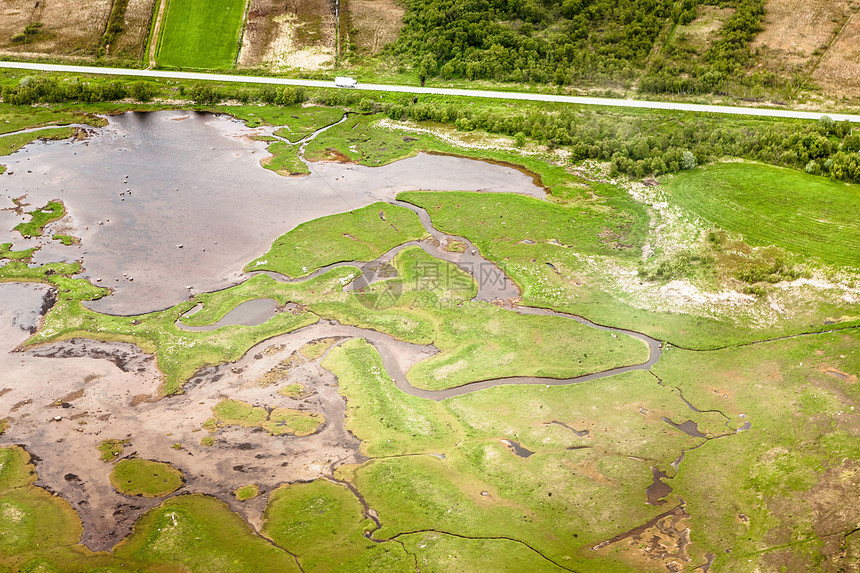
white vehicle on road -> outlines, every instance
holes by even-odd
[[[354,78],[348,77],[343,77],[339,76],[335,78],[335,83],[336,87],[343,87],[354,88],[357,86],[357,82]]]

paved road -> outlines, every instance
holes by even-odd
[[[681,103],[569,96],[537,93],[511,92],[370,84],[360,83],[356,89],[372,91],[476,97],[500,99],[538,101],[618,107],[685,111],[782,118],[809,119],[817,120],[824,114],[837,121],[847,120],[860,124],[860,115],[800,111],[785,109],[705,105]],[[308,87],[335,87],[332,81],[305,80],[268,77],[173,71],[132,69],[14,62],[0,62],[0,68],[126,76],[135,77],[200,80],[227,82],[301,86]]]

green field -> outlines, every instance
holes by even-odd
[[[755,245],[776,245],[799,255],[815,257],[828,264],[860,267],[860,221],[857,216],[860,199],[860,186],[837,182],[793,170],[758,164],[740,163],[722,163],[678,174],[666,183],[673,199],[686,208],[731,232],[741,233],[747,241]]]
[[[246,271],[274,271],[290,277],[303,277],[324,266],[342,261],[371,261],[399,244],[424,237],[426,232],[413,212],[403,207],[378,202],[362,208],[313,220],[298,226],[276,240],[269,251],[246,266]]]
[[[156,59],[159,66],[183,68],[232,69],[237,54],[244,16],[245,0],[169,0],[158,44]]]
[[[182,473],[166,463],[136,458],[120,460],[114,467],[110,477],[111,484],[119,491],[127,495],[150,497],[163,497],[171,493],[183,485]]]

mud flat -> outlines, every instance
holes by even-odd
[[[73,340],[25,352],[10,352],[26,338],[37,320],[47,289],[41,286],[0,283],[0,298],[16,304],[0,306],[0,390],[3,394],[0,418],[12,418],[12,425],[0,439],[0,445],[24,444],[37,461],[38,484],[58,493],[76,508],[84,523],[83,543],[92,549],[108,549],[129,533],[132,525],[143,512],[161,502],[157,499],[125,496],[115,491],[108,480],[113,464],[100,461],[97,446],[105,439],[130,439],[117,459],[132,456],[168,462],[181,471],[187,483],[175,493],[199,492],[217,496],[257,528],[270,490],[285,482],[308,480],[331,474],[332,466],[360,461],[357,440],[343,429],[344,401],[338,393],[334,377],[314,360],[300,359],[285,378],[269,385],[260,384],[260,378],[311,340],[319,337],[321,330],[308,329],[264,342],[235,364],[207,370],[194,379],[185,395],[156,401],[152,395],[160,377],[152,358],[129,344]],[[326,421],[313,435],[303,437],[279,436],[236,426],[223,426],[210,433],[202,429],[214,406],[228,395],[233,398],[268,407],[288,407],[322,414]],[[239,503],[232,492],[250,483],[258,484],[263,496]],[[301,395],[288,398],[277,391],[287,384],[302,384]],[[214,438],[211,447],[200,442],[207,436]]]

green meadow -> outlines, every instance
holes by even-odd
[[[240,36],[244,20],[245,0],[163,0],[168,2],[156,53],[156,62],[161,66],[176,68],[201,68],[222,70],[232,68],[238,52]]]
[[[856,211],[860,203],[860,185],[843,183],[789,169],[760,164],[731,162],[712,165],[679,174],[667,180],[667,188],[672,198],[682,206],[729,231],[741,234],[752,245],[776,245],[802,257],[811,256],[831,265],[860,267],[860,224]]]

